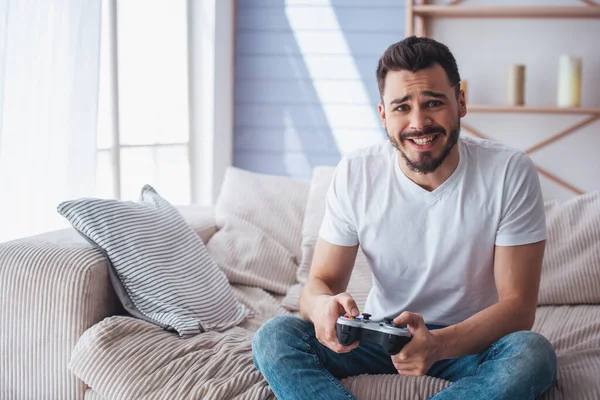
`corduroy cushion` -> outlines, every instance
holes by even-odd
[[[554,200],[545,202],[547,227],[548,235],[544,259],[538,299],[538,304],[551,305],[574,304],[600,304],[600,192],[596,191],[562,201]]]
[[[218,230],[207,244],[208,251],[227,276],[230,283],[258,287],[274,293],[283,294],[295,283],[300,254],[302,218],[305,208],[308,194],[309,182],[297,180],[291,178],[261,174],[230,167],[226,172],[220,195],[215,206],[215,213]]]
[[[110,265],[115,290],[125,308],[133,315],[168,329],[176,330],[181,336],[188,336],[209,330],[224,330],[241,322],[247,315],[247,309],[236,300],[226,277],[210,257],[202,241],[173,206],[147,184],[142,190],[139,203],[87,198],[63,202],[58,207],[58,211],[86,238],[106,255]]]
[[[315,247],[322,221],[324,217],[326,195],[336,167],[315,167],[313,173],[302,229],[301,261],[296,276],[298,283],[291,288],[281,304],[290,311],[298,311],[298,301],[303,286],[307,283]],[[360,311],[362,311],[372,284],[371,272],[364,254],[359,247],[355,264],[347,290],[356,301]]]

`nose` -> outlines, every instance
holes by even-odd
[[[427,111],[422,109],[418,107],[416,107],[411,110],[410,117],[410,129],[415,130],[422,131],[426,127],[431,125],[432,121]]]

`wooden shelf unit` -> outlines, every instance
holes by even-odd
[[[443,5],[420,5],[418,4],[413,6],[413,14],[418,17],[455,18],[562,18],[600,18],[600,6],[550,6],[546,7],[540,6],[465,6]]]
[[[600,108],[568,108],[529,106],[506,106],[484,105],[473,105],[467,104],[467,108],[468,112],[508,113],[535,114],[550,114],[573,115],[596,115],[600,116]]]
[[[426,25],[426,18],[550,18],[563,19],[567,18],[594,19],[600,19],[600,5],[599,0],[573,0],[582,4],[575,6],[469,6],[457,5],[465,0],[450,0],[444,5],[428,5],[425,0],[411,0],[406,0],[406,35],[427,36]],[[467,112],[496,113],[543,114],[566,115],[583,115],[588,117],[525,150],[529,154],[539,150],[578,131],[582,128],[600,120],[600,108],[566,108],[539,106],[503,106],[467,104]],[[537,165],[538,172],[545,177],[566,189],[581,195],[583,191]],[[474,135],[482,138],[491,139],[485,134],[469,124],[461,121],[462,128]]]
[[[472,6],[458,5],[465,0],[450,0],[446,5],[438,5],[426,4],[426,0],[412,0],[406,0],[406,37],[415,34],[419,36],[426,36],[426,18],[552,18],[563,19],[568,18],[591,19],[600,19],[600,4],[595,0],[576,0],[582,5],[574,6]]]

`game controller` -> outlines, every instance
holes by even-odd
[[[363,312],[362,317],[354,317],[346,315],[340,316],[336,322],[336,331],[338,340],[343,346],[348,346],[357,341],[362,341],[380,344],[391,355],[397,354],[413,337],[409,331],[394,324],[392,318],[385,318],[384,321],[376,321],[370,320],[371,315]]]

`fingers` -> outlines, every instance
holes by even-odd
[[[317,333],[317,339],[324,345],[333,351],[337,353],[347,353],[358,347],[359,342],[357,341],[347,346],[342,345],[338,340],[337,335],[335,331],[327,330],[321,334]]]
[[[407,376],[422,376],[426,374],[421,371],[421,370],[414,369],[412,370],[398,370],[398,372],[400,375]]]
[[[358,307],[356,303],[350,294],[346,293],[341,293],[335,296],[338,302],[343,308],[345,312],[349,315],[354,316],[359,316],[359,311]]]
[[[334,296],[328,297],[328,299],[322,306],[317,313],[319,317],[314,319],[315,331],[316,336],[319,342],[333,351],[337,353],[346,353],[358,347],[358,341],[346,346],[342,345],[337,338],[336,325],[337,318],[345,312],[349,315],[354,316],[359,316],[359,311],[355,301],[349,293],[341,293]]]
[[[339,343],[336,337],[336,342],[331,344],[330,346],[326,346],[337,353],[348,353],[359,346],[359,342],[357,341],[348,346],[344,346]]]
[[[427,371],[424,363],[415,362],[411,361],[404,362],[400,362],[393,360],[393,364],[399,374],[403,375],[414,376],[419,376],[424,375]]]
[[[397,325],[408,325],[410,328],[417,329],[424,327],[425,325],[424,321],[421,315],[416,313],[408,312],[405,311],[395,318],[393,322]]]

